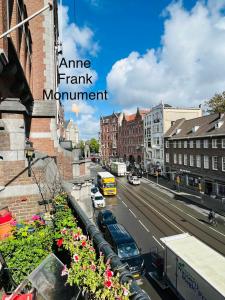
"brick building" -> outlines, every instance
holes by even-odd
[[[165,152],[165,165],[168,176],[178,184],[183,185],[197,191],[201,192],[214,198],[225,198],[225,118],[224,114],[214,114],[188,120],[182,119],[177,120],[165,134],[164,148]]]
[[[53,173],[48,173],[48,177],[60,177],[68,180],[72,178],[73,174],[72,170],[73,154],[61,148],[59,144],[60,137],[63,133],[63,109],[59,101],[43,101],[43,90],[57,90],[58,27],[57,0],[53,0],[52,5],[52,10],[46,10],[8,35],[0,40],[0,156],[4,157],[0,162],[0,207],[7,205],[17,218],[28,217],[42,209],[36,201],[41,200],[40,189],[50,190],[45,178],[47,167],[43,162],[50,159],[55,162],[61,171],[57,176],[55,168]],[[6,1],[0,0],[0,35],[48,4],[48,0],[34,0]],[[27,161],[24,154],[25,142],[28,138],[33,144],[37,158],[33,163],[32,177],[28,177],[27,170]]]
[[[120,127],[119,125],[118,138],[118,154],[119,158],[123,159],[124,161],[132,163],[136,162],[138,164],[143,164],[144,154],[144,126],[143,122],[144,116],[150,111],[144,110],[140,110],[137,107],[137,111],[135,114],[127,115],[123,114],[122,122]]]
[[[110,160],[119,158],[118,157],[118,134],[119,126],[121,125],[122,117],[123,117],[122,113],[113,113],[112,115],[106,116],[100,118],[100,135],[99,133],[100,149],[101,159],[103,163],[108,163]]]

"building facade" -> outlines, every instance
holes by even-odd
[[[165,135],[164,147],[165,153],[165,167],[168,177],[177,184],[185,186],[197,191],[201,192],[214,198],[218,197],[225,198],[225,118],[224,114],[213,114],[189,120],[181,119],[176,121],[167,132]]]
[[[157,171],[164,173],[164,134],[170,127],[172,122],[178,119],[183,118],[189,119],[202,116],[202,112],[201,108],[176,108],[171,106],[167,104],[160,104],[160,105],[153,107],[149,113],[145,115],[144,122],[144,166],[147,171],[153,174]]]
[[[121,124],[119,128],[118,137],[118,155],[120,159],[127,162],[132,164],[136,163],[140,166],[143,166],[144,154],[144,122],[143,124],[144,116],[149,112],[146,110],[140,110],[137,107],[137,111],[135,114],[127,115],[123,114],[123,118]]]
[[[57,101],[43,100],[43,90],[57,90],[58,32],[57,0],[52,0],[52,10],[48,9],[12,32],[0,40],[0,156],[4,157],[0,162],[0,206],[8,206],[16,218],[27,218],[43,209],[38,203],[46,195],[50,185],[45,178],[56,178],[56,170],[52,175],[50,169],[47,177],[43,172],[47,165],[43,167],[45,159],[51,160],[52,165],[56,163],[60,170],[60,176],[66,180],[72,179],[72,165],[73,157],[71,152],[64,151],[59,144],[59,140],[63,125],[63,110],[61,104]],[[48,5],[48,0],[18,0],[11,1],[0,1],[0,34],[4,33],[11,28]],[[25,154],[25,147],[28,143],[32,142],[37,158],[33,162],[31,176],[27,174],[27,160]],[[42,157],[41,162],[37,157]],[[40,192],[42,188],[42,196]]]
[[[100,118],[100,132],[99,136],[100,144],[100,153],[101,157],[100,158],[103,163],[109,163],[110,161],[118,158],[118,131],[123,117],[122,113],[113,113],[112,115],[106,116]]]
[[[65,122],[65,139],[72,142],[72,146],[73,148],[78,145],[79,141],[79,132],[77,124],[76,125],[72,119],[69,119],[71,120]]]

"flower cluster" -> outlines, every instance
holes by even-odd
[[[57,246],[60,250],[64,249],[70,253],[71,260],[71,264],[67,266],[65,265],[61,274],[63,276],[67,276],[67,282],[71,285],[76,284],[88,293],[91,299],[124,300],[129,299],[130,292],[129,291],[129,284],[121,284],[119,281],[119,275],[115,273],[111,270],[110,261],[104,262],[104,256],[102,253],[98,256],[95,250],[92,242],[87,236],[83,234],[82,229],[79,227],[69,208],[65,208],[59,212],[56,211],[55,218],[55,223],[57,226],[56,240]],[[63,200],[59,203],[63,206]],[[73,222],[71,222],[71,217],[74,218]]]

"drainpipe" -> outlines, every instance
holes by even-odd
[[[108,242],[103,238],[102,233],[98,229],[94,223],[90,221],[84,212],[79,205],[72,196],[69,195],[68,198],[69,201],[76,213],[79,217],[89,235],[100,252],[101,251],[104,255],[107,261],[109,258],[112,269],[120,274],[120,283],[126,283],[131,282],[130,289],[131,295],[130,299],[135,300],[152,300],[137,284],[129,270],[128,265],[121,262],[119,258],[114,252]],[[70,190],[64,182],[63,187],[66,192],[70,192]]]
[[[10,29],[9,29],[0,36],[0,40],[1,39],[6,36],[13,31],[18,28],[32,19],[46,10],[52,10],[52,6],[50,3],[44,7],[29,17],[25,19]]]

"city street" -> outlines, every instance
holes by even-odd
[[[215,228],[208,225],[206,217],[196,210],[193,210],[192,206],[170,197],[162,190],[160,191],[154,184],[150,183],[145,179],[141,179],[141,184],[137,186],[130,185],[125,177],[117,178],[117,196],[113,197],[106,197],[107,208],[113,211],[116,217],[118,222],[122,224],[130,233],[134,238],[141,249],[144,257],[147,271],[144,279],[139,281],[143,288],[148,292],[152,299],[177,299],[168,289],[163,291],[149,278],[148,272],[152,269],[151,262],[151,252],[157,248],[157,252],[162,252],[164,248],[159,238],[186,232],[195,236],[225,256],[225,237],[224,226],[222,225]],[[92,168],[92,176],[101,170],[99,166]],[[98,212],[96,211],[96,217]]]

